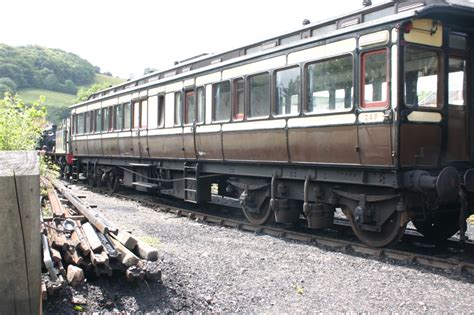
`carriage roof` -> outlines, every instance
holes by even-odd
[[[161,82],[170,81],[184,77],[194,72],[202,72],[269,53],[323,39],[365,28],[373,27],[413,17],[420,17],[426,14],[437,10],[444,14],[451,10],[459,13],[466,8],[474,9],[474,2],[470,0],[393,0],[367,6],[355,11],[314,23],[310,23],[291,31],[237,48],[214,54],[203,54],[176,62],[174,66],[164,70],[150,73],[138,78],[97,92],[91,95],[87,101],[69,106],[73,108],[87,104],[123,91],[131,92],[149,86],[155,85]],[[472,19],[472,10],[468,10],[466,14],[470,15],[467,19]]]

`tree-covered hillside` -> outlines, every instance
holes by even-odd
[[[3,44],[0,44],[0,95],[7,91],[14,92],[18,89],[25,88],[37,88],[73,94],[77,93],[78,86],[87,85],[93,83],[95,76],[95,70],[93,65],[87,61],[74,54],[65,52],[59,49],[54,49],[37,46],[28,46],[14,47]]]

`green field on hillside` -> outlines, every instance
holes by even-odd
[[[98,84],[107,83],[113,86],[113,85],[117,85],[126,81],[127,80],[125,80],[121,78],[112,77],[100,74],[96,74],[95,78],[94,83],[100,83]]]
[[[44,104],[47,108],[48,114],[48,120],[58,124],[64,118],[68,116],[68,107],[76,102],[77,96],[75,95],[42,89],[32,88],[27,88],[25,89],[20,89],[16,92],[26,104],[32,104],[40,99],[41,95],[45,96],[45,100]],[[125,81],[124,79],[106,76],[100,74],[96,74],[93,84],[99,83],[100,84],[106,83],[110,85],[116,85]]]
[[[43,89],[29,88],[21,89],[17,92],[25,103],[31,104],[39,100],[40,95],[44,95],[46,99],[45,101],[45,105],[68,106],[74,104],[77,97],[75,95],[58,92]],[[106,76],[100,74],[96,74],[94,84],[99,83],[99,84],[106,83],[110,85],[116,85],[121,83],[125,81],[124,79]]]
[[[68,106],[74,103],[76,99],[76,95],[69,94],[47,90],[42,89],[30,88],[21,89],[16,92],[24,102],[28,104],[31,104],[39,100],[41,95],[45,96],[45,105]]]

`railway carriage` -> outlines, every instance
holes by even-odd
[[[460,230],[463,238],[466,218],[472,211],[474,184],[474,115],[472,111],[474,10],[472,1],[437,0],[407,1],[401,0],[367,6],[355,12],[314,24],[304,25],[301,29],[219,54],[204,55],[178,63],[173,67],[96,93],[84,102],[71,106],[69,137],[63,130],[57,133],[63,137],[57,156],[68,153],[74,156],[70,161],[74,177],[82,174],[93,184],[106,181],[112,190],[120,185],[177,197],[193,203],[205,203],[211,201],[211,185],[217,184],[219,195],[238,198],[246,218],[254,224],[264,224],[272,220],[282,223],[294,223],[304,217],[310,229],[332,226],[335,208],[342,208],[358,238],[370,246],[383,247],[397,241],[403,233],[408,222],[412,221],[420,233],[433,240],[445,239]]]

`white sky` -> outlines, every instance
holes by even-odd
[[[2,13],[0,17],[0,42],[13,46],[33,44],[72,52],[100,67],[102,71],[110,71],[115,76],[126,78],[132,73],[137,77],[142,75],[144,69],[148,67],[162,70],[173,65],[173,61],[180,60],[203,53],[218,52],[237,47],[291,30],[299,28],[303,19],[308,19],[314,22],[345,13],[362,7],[362,0],[292,0],[288,1],[274,0],[245,0],[229,1],[207,0],[194,1],[176,0],[73,0],[7,0],[2,3]],[[381,0],[373,0],[374,4]]]

